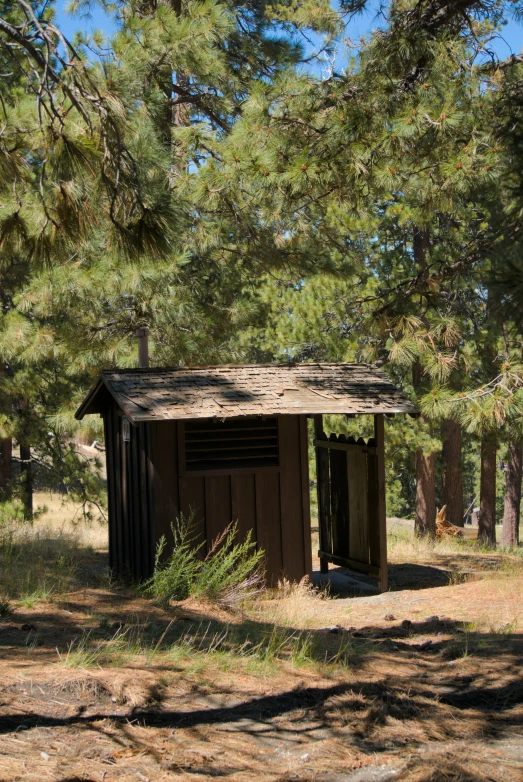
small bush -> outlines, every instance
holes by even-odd
[[[206,599],[226,607],[234,607],[246,599],[261,591],[263,584],[263,551],[256,551],[250,533],[243,543],[235,543],[237,532],[237,523],[231,523],[215,541],[204,561],[197,558],[203,543],[197,543],[197,536],[194,530],[193,520],[180,516],[172,530],[174,542],[173,552],[168,559],[164,561],[166,541],[163,536],[158,545],[155,563],[155,571],[152,577],[145,585],[145,591],[165,605],[172,600],[183,600],[190,596]]]
[[[156,598],[163,604],[167,604],[171,600],[183,600],[189,597],[203,563],[197,559],[197,555],[204,542],[197,543],[192,517],[187,519],[181,514],[176,524],[171,525],[173,537],[173,551],[168,559],[164,561],[164,553],[167,542],[165,536],[161,537],[157,547],[154,573],[152,577],[145,585],[146,592]]]
[[[199,572],[193,587],[193,594],[197,597],[202,597],[232,608],[261,591],[263,583],[263,567],[264,551],[256,550],[250,531],[243,543],[235,543],[237,532],[237,522],[230,524],[214,543]]]

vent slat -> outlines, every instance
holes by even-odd
[[[186,435],[186,443],[213,442],[222,442],[228,440],[247,440],[255,438],[258,439],[271,439],[277,437],[277,429],[269,430],[267,429],[260,433],[252,431],[246,433],[242,430],[238,430],[234,432],[228,432],[221,434],[215,432],[207,434],[195,433],[190,433]]]
[[[277,442],[271,443],[258,443],[257,441],[253,441],[248,445],[244,444],[238,445],[224,445],[220,443],[216,446],[215,444],[202,446],[199,443],[197,448],[192,444],[186,443],[186,455],[192,454],[218,451],[222,452],[237,451],[247,451],[255,449],[264,449],[274,451],[275,446],[277,446]]]
[[[278,424],[275,418],[262,420],[213,422],[187,422],[184,427],[185,435],[185,455],[186,467],[188,471],[219,469],[224,470],[241,467],[278,466]]]

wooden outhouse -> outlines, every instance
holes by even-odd
[[[117,572],[140,581],[152,574],[157,543],[162,536],[171,539],[171,526],[180,514],[192,517],[206,549],[232,519],[238,522],[240,536],[251,530],[257,545],[265,550],[267,581],[274,584],[283,576],[294,582],[311,573],[312,563],[309,493],[309,444],[307,418],[314,419],[314,447],[316,452],[320,553],[322,571],[331,563],[376,576],[383,591],[387,584],[384,465],[384,416],[400,413],[418,414],[415,407],[381,370],[367,365],[343,363],[308,363],[277,365],[227,365],[190,368],[113,370],[104,372],[75,415],[100,414],[104,420],[107,462],[110,566]],[[323,432],[322,414],[373,415],[375,436],[366,442]]]

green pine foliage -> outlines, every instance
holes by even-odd
[[[517,56],[501,62],[488,55],[506,17],[523,10],[520,0],[388,0],[382,26],[355,47],[347,44],[350,19],[371,2],[348,0],[335,7],[326,1],[234,3],[227,0],[100,3],[116,22],[117,32],[110,41],[100,32],[65,42],[55,22],[52,4],[9,0],[0,12],[0,63],[6,76],[0,111],[0,363],[0,434],[39,446],[45,463],[82,491],[81,468],[64,449],[76,426],[71,413],[100,369],[135,364],[134,330],[144,325],[150,329],[152,362],[157,365],[204,364],[224,361],[311,360],[377,361],[420,405],[424,422],[396,421],[388,425],[390,499],[399,514],[412,509],[413,451],[439,452],[439,423],[449,416],[459,419],[471,444],[494,429],[500,441],[521,434],[523,376],[517,278],[520,271],[519,229],[522,204],[520,123],[523,65]],[[310,32],[329,57],[344,53],[325,74],[311,67]],[[96,0],[78,0],[71,8],[88,12]]]

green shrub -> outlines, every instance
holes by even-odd
[[[171,600],[183,600],[189,597],[202,565],[197,555],[203,544],[197,542],[192,515],[188,520],[181,514],[176,523],[171,525],[173,540],[173,551],[167,560],[164,559],[164,554],[167,543],[165,536],[162,536],[158,544],[156,553],[154,574],[145,584],[145,591],[163,604],[167,604]]]
[[[260,550],[256,551],[256,545],[252,540],[250,530],[244,542],[235,543],[237,532],[237,522],[230,524],[214,543],[197,576],[192,592],[197,597],[202,597],[229,607],[234,607],[246,599],[259,592],[263,583],[263,568],[264,552]]]
[[[237,532],[237,523],[231,523],[216,540],[204,561],[198,558],[198,553],[203,546],[203,542],[198,543],[192,517],[187,519],[181,515],[171,527],[174,541],[173,551],[168,560],[164,558],[166,539],[162,537],[157,548],[154,574],[145,584],[145,591],[165,605],[171,600],[183,600],[190,596],[206,599],[227,607],[233,607],[257,593],[263,588],[263,551],[256,551],[250,532],[245,541],[241,543],[235,543]]]
[[[0,503],[0,526],[5,526],[14,522],[23,522],[25,518],[23,503],[18,499],[11,499]]]

